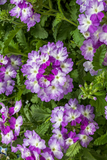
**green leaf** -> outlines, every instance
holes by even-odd
[[[101,159],[106,160],[107,160],[106,154],[105,156],[99,155],[96,151],[92,150],[90,151],[92,155],[97,159],[95,160],[103,160]]]
[[[94,143],[96,145],[105,145],[103,144],[107,143],[107,133],[103,135],[95,140]]]
[[[60,28],[59,27],[57,34],[58,32],[56,39],[57,42],[58,40],[62,41],[68,38],[70,39],[71,35],[70,37],[70,32],[75,29],[75,26],[74,26],[69,23],[65,21],[61,21],[63,22],[61,23]]]
[[[20,137],[16,139],[12,144],[12,146],[16,147],[18,143],[19,144],[22,145],[23,143],[23,138],[25,137]]]
[[[36,38],[44,39],[48,37],[48,33],[45,29],[40,26],[40,24],[36,24],[34,29],[31,29],[31,35],[35,37]]]
[[[44,121],[48,118],[50,117],[51,112],[52,111],[47,108],[42,109],[41,107],[34,105],[32,105],[31,108],[31,112],[33,120],[38,121],[36,122]]]
[[[73,80],[77,82],[78,80],[78,75],[79,77],[78,70],[76,69],[71,72],[70,73],[70,77],[74,79]]]
[[[23,49],[23,50],[29,52],[29,47],[27,41],[26,43],[26,38],[24,34],[22,29],[18,31],[16,35],[17,40],[21,47],[22,45]]]
[[[104,68],[104,65],[103,67],[102,63],[104,59],[107,48],[106,45],[102,44],[104,45],[102,45],[97,49],[95,54],[94,55],[92,65],[93,63],[94,68],[93,68],[96,72],[96,70]]]
[[[70,33],[73,37],[74,42],[80,47],[82,46],[84,39],[83,35],[79,32],[78,28],[75,30],[70,32]]]
[[[56,107],[57,107],[57,105],[54,100],[49,101],[51,102],[51,105],[53,109]]]
[[[92,100],[90,100],[90,104],[95,107],[96,107],[96,111],[101,113],[101,115],[105,116],[105,106],[107,106],[107,102],[105,100],[105,95],[101,95],[103,96],[97,96],[97,100],[96,101]]]
[[[39,98],[38,97],[36,93],[31,99],[31,102],[34,103],[38,103]]]
[[[45,43],[46,45],[46,41],[41,40],[38,40],[37,44],[36,42],[36,51],[38,51],[40,47],[42,47]]]
[[[53,28],[51,29],[54,31],[55,26],[59,23],[61,22],[63,17],[61,13],[57,13],[56,16],[56,17],[53,22],[52,25]]]
[[[76,1],[72,2],[72,0],[69,5],[70,7],[71,5],[70,10],[71,15],[70,16],[72,20],[73,21],[77,23],[78,23],[77,18],[78,18],[79,10],[79,5],[74,2]]]
[[[38,132],[36,133],[40,135],[38,136],[41,136],[45,134],[47,132],[50,125],[50,121],[46,122],[48,123],[44,123],[38,126],[38,128],[34,131]]]
[[[23,109],[24,115],[23,113],[24,117],[25,119],[26,117],[27,121],[31,121],[31,117],[32,115],[30,109],[29,110],[30,103],[26,104],[26,105]]]
[[[15,36],[17,33],[21,28],[17,28],[17,26],[14,30],[10,31],[7,38],[5,39],[4,44],[4,48],[8,46],[11,41]]]
[[[84,147],[83,152],[84,158],[86,158],[86,160],[98,160],[94,157],[93,156],[86,147],[85,149]]]
[[[78,153],[81,148],[81,146],[78,140],[77,142],[71,145],[67,150],[65,155],[69,157],[73,157]]]
[[[45,22],[46,22],[49,16],[50,15],[43,15],[41,18],[40,23],[43,28],[45,26]]]

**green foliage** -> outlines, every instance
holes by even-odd
[[[75,69],[70,73],[70,77],[74,79],[73,80],[77,82],[78,80],[78,75],[79,77],[78,71],[79,70]]]
[[[31,29],[31,35],[35,37],[34,38],[44,39],[48,37],[48,33],[45,29],[40,26],[40,24],[36,24],[35,27],[36,28]]]
[[[12,146],[16,147],[18,143],[19,144],[22,145],[23,143],[24,136],[22,137],[18,137],[12,144]]]
[[[38,103],[38,99],[39,99],[36,93],[32,98],[31,101],[33,103]]]
[[[102,96],[97,96],[97,100],[95,102],[94,100],[90,100],[90,104],[95,107],[97,112],[98,112],[102,115],[105,116],[105,106],[107,106],[107,102],[105,100],[105,96],[104,95]]]
[[[103,135],[95,140],[94,143],[96,145],[103,145],[107,143],[107,133]]]
[[[69,40],[70,38],[71,37],[69,33],[73,30],[75,29],[75,27],[69,23],[65,21],[62,21],[59,25],[59,27],[56,35],[56,37],[54,33],[54,35],[57,42],[58,40],[62,41],[68,38]]]
[[[45,102],[41,101],[41,99],[37,97],[37,94],[31,93],[31,90],[27,90],[24,84],[28,76],[24,77],[20,69],[17,71],[17,75],[15,79],[12,79],[15,81],[14,92],[7,97],[4,93],[0,95],[0,102],[4,102],[5,106],[12,107],[16,100],[22,100],[22,106],[19,112],[13,116],[16,118],[20,115],[23,117],[23,125],[21,126],[21,130],[17,140],[13,142],[13,147],[23,143],[24,133],[27,130],[35,130],[39,136],[46,141],[46,145],[48,146],[48,142],[52,134],[52,124],[50,121],[52,111],[55,107],[60,106],[64,106],[71,99],[77,98],[80,105],[86,105],[90,104],[94,106],[95,122],[97,122],[99,127],[93,136],[93,140],[87,148],[82,147],[78,141],[69,147],[66,152],[62,158],[62,160],[102,160],[100,159],[107,160],[107,134],[105,134],[107,129],[105,115],[105,106],[107,106],[107,102],[105,100],[107,89],[107,67],[102,65],[105,56],[106,50],[106,45],[101,45],[97,50],[93,58],[93,65],[95,70],[101,69],[96,76],[92,76],[88,71],[87,74],[84,70],[83,64],[85,60],[81,54],[80,48],[83,43],[84,39],[83,35],[79,32],[78,27],[78,15],[80,14],[79,10],[80,6],[76,2],[76,0],[26,0],[31,3],[35,12],[41,14],[41,19],[39,23],[36,23],[34,27],[31,27],[30,31],[27,32],[27,25],[22,22],[14,16],[14,17],[9,16],[9,11],[16,5],[12,4],[9,4],[9,0],[8,0],[6,4],[0,6],[0,54],[9,56],[14,55],[21,55],[22,63],[25,64],[27,60],[28,56],[27,54],[34,50],[38,51],[40,47],[41,47],[49,42],[57,42],[58,40],[63,41],[65,47],[66,47],[69,54],[68,58],[72,58],[73,62],[74,62],[73,69],[69,74],[73,81],[74,86],[73,91],[64,96],[60,101],[56,101],[52,100],[49,102]],[[22,160],[20,151],[17,153],[11,153],[11,149],[10,144],[8,145],[3,144],[3,147],[8,147],[8,154],[11,160],[16,160],[17,158],[17,154],[20,154],[20,158],[18,160]],[[83,90],[87,91],[84,95],[87,94],[85,98],[81,100],[81,96],[83,94]],[[102,22],[100,24],[106,23],[106,12]],[[97,101],[88,99],[93,99],[93,95],[97,97]],[[85,86],[81,89],[79,88],[79,84]],[[0,134],[0,142],[2,138]],[[55,157],[53,158],[56,160],[58,159]],[[1,141],[0,145],[2,145]]]
[[[45,123],[43,123],[40,125],[35,129],[36,133],[40,135],[41,136],[43,136],[48,130],[50,125],[50,121],[49,121]]]
[[[50,117],[51,111],[49,108],[42,108],[36,105],[32,105],[31,108],[32,119],[38,122],[40,122],[44,121],[48,118]]]
[[[63,20],[60,18],[64,18],[63,17],[61,13],[57,13],[55,18],[52,24],[53,28],[52,28],[54,32],[54,28],[58,25],[57,24],[61,22]]]
[[[87,160],[97,160],[89,151],[87,148],[84,148],[83,151],[84,158]]]
[[[94,55],[92,65],[93,63],[94,68],[93,68],[96,72],[96,70],[104,68],[102,64],[102,63],[104,59],[107,48],[106,45],[102,44],[104,45],[102,45],[97,49],[95,54]]]
[[[18,42],[23,49],[24,51],[29,52],[30,51],[28,43],[27,43],[25,35],[22,29],[21,29],[16,33],[16,37]]]
[[[73,37],[74,42],[80,47],[82,46],[84,39],[83,35],[81,34],[77,28],[75,30],[70,32],[70,33]]]
[[[5,40],[4,43],[4,47],[8,47],[9,44],[14,37],[21,28],[17,28],[17,26],[15,29],[9,32],[8,36]]]
[[[73,157],[78,153],[81,148],[81,146],[78,140],[76,143],[75,143],[70,146],[69,147],[67,150],[65,155],[68,157]]]

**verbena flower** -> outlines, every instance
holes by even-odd
[[[2,107],[0,111],[1,115],[0,122],[0,127],[2,139],[2,143],[9,144],[13,140],[17,139],[18,134],[19,136],[20,131],[20,127],[23,123],[22,115],[21,117],[20,115],[17,119],[12,116],[13,115],[18,112],[19,112],[20,109],[22,105],[21,101],[16,101],[15,107],[10,107],[9,110],[7,106],[5,107],[6,106],[2,103],[0,103],[0,104]]]
[[[8,95],[12,94],[13,88],[14,90],[15,80],[14,82],[13,78],[16,78],[17,73],[16,71],[20,68],[18,67],[22,64],[21,59],[21,57],[20,56],[16,56],[12,55],[11,57],[6,57],[8,56],[2,57],[4,56],[0,54],[0,94],[5,93],[8,97]]]
[[[27,63],[23,65],[21,71],[22,71],[24,76],[26,75],[28,79],[25,82],[26,88],[31,90],[31,92],[36,93],[37,93],[38,97],[43,101],[49,102],[52,99],[56,101],[58,101],[63,98],[63,96],[69,92],[72,92],[73,85],[72,82],[73,81],[68,74],[71,70],[72,72],[73,63],[71,58],[68,59],[67,56],[68,58],[67,48],[65,47],[63,47],[63,43],[60,41],[56,42],[56,44],[52,42],[53,43],[48,42],[48,44],[41,47],[40,48],[38,52],[37,51],[33,51],[30,53],[28,53],[28,58]]]
[[[40,22],[40,14],[34,13],[34,11],[32,7],[33,7],[30,3],[23,0],[11,0],[10,3],[17,5],[9,12],[11,16],[16,16],[16,18],[19,18],[20,16],[21,21],[27,24],[28,29],[27,30],[27,31],[31,30],[29,29],[35,25],[35,24]]]
[[[61,107],[55,107],[52,111],[51,117],[50,121],[55,124],[53,124],[54,129],[52,130],[53,134],[50,139],[49,142],[50,143],[54,142],[56,140],[60,145],[61,149],[64,150],[65,153],[69,146],[75,143],[80,140],[80,142],[83,147],[87,147],[91,140],[94,139],[89,135],[93,135],[96,130],[97,129],[99,128],[97,123],[94,120],[95,115],[93,113],[94,109],[91,105],[87,105],[86,107],[83,105],[79,105],[77,100],[76,98],[74,99],[70,99],[68,103],[66,103],[64,107],[60,106]],[[56,151],[57,149],[53,146],[51,146],[51,151],[52,149]],[[54,152],[54,154],[56,158],[56,154]]]

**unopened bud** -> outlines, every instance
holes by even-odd
[[[96,101],[98,99],[95,97],[92,98]]]

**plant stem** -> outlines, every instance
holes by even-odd
[[[76,24],[65,17],[62,19],[72,24],[77,27],[77,24]]]

